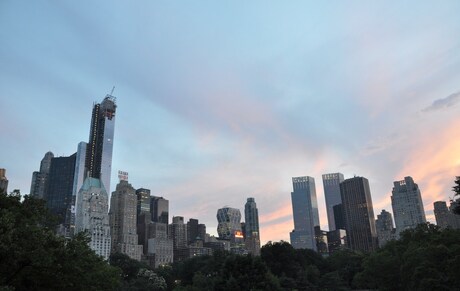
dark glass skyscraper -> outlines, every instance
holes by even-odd
[[[48,209],[54,214],[57,215],[60,224],[70,224],[70,220],[66,222],[66,217],[71,208],[74,177],[76,154],[74,154],[68,157],[60,157],[52,158],[49,169],[49,179],[45,197]]]
[[[369,183],[367,179],[363,177],[354,177],[343,181],[340,185],[343,211],[344,211],[347,240],[350,248],[354,250],[367,251],[365,252],[374,251],[377,247],[377,237],[374,214]]]
[[[88,176],[94,178],[100,179],[108,194],[110,191],[110,184],[112,161],[113,143],[116,107],[115,100],[115,96],[107,95],[102,102],[95,104],[93,108],[90,132],[89,141],[86,151],[85,168]]]
[[[336,205],[341,204],[340,184],[344,179],[343,174],[339,173],[332,173],[328,174],[323,174],[322,176],[324,192],[325,197],[327,214],[328,220],[328,226],[330,231],[337,229],[335,223],[333,207]]]
[[[294,229],[290,234],[291,245],[295,248],[308,248],[316,251],[316,246],[314,226],[320,226],[315,184],[314,178],[306,176],[302,177],[296,177],[292,178],[293,186],[293,192],[291,192],[291,196],[293,212]]]
[[[168,224],[169,220],[169,202],[168,200],[163,198],[164,197],[151,196],[151,207],[152,221],[155,222],[163,223]]]

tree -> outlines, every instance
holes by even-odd
[[[456,176],[455,182],[454,180],[455,185],[452,189],[454,192],[455,193],[454,198],[451,202],[452,202],[452,212],[455,214],[460,215],[460,176]],[[459,198],[455,199],[456,195]]]
[[[51,218],[46,209],[44,201],[26,195],[22,201],[18,190],[10,195],[0,192],[0,288],[13,288],[17,290],[55,290],[59,289],[84,290],[113,290],[118,288],[120,281],[118,269],[112,267],[105,261],[94,253],[88,246],[89,238],[82,234],[77,235],[73,240],[67,240],[54,234],[54,226],[50,224]]]

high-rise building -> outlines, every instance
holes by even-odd
[[[91,240],[89,244],[90,248],[98,254],[108,260],[111,249],[111,240],[108,210],[108,196],[104,187],[99,179],[88,177],[85,180],[77,196],[77,202],[75,225],[76,233],[86,231],[90,236]]]
[[[111,199],[111,205],[109,214],[111,231],[112,245],[112,252],[117,252],[126,254],[131,258],[140,261],[143,250],[143,246],[138,244],[138,237],[136,229],[137,217],[136,213],[137,211],[137,202],[136,191],[127,180],[120,180],[119,184],[117,184],[116,189],[112,194]]]
[[[346,228],[345,223],[345,219],[342,204],[338,204],[333,206],[334,217],[335,225],[336,229],[341,229],[345,230]]]
[[[387,210],[382,210],[380,214],[378,216],[377,214],[376,225],[376,231],[377,231],[379,247],[383,247],[388,241],[396,239],[395,234],[395,229],[393,226],[393,219],[391,213],[386,211]]]
[[[436,222],[437,225],[442,228],[460,229],[460,215],[455,215],[457,214],[452,213],[451,209],[448,208],[446,202],[444,201],[437,201],[435,202],[434,203],[434,211]]]
[[[48,180],[51,163],[51,159],[54,158],[54,154],[51,152],[47,152],[44,157],[41,161],[40,166],[40,170],[33,172],[31,185],[30,194],[32,196],[40,199],[44,199],[48,184]]]
[[[176,262],[179,257],[178,252],[187,247],[188,238],[187,237],[187,224],[184,223],[184,218],[180,216],[177,216],[173,217],[172,222],[168,227],[168,234],[169,238],[173,240],[173,245],[174,261]]]
[[[291,245],[296,249],[305,248],[311,249],[317,251],[316,245],[314,227],[320,225],[316,193],[315,182],[314,178],[307,176],[303,177],[296,177],[292,178],[293,186],[293,192],[291,192],[292,207],[293,211],[294,229],[290,234]]]
[[[74,182],[73,189],[73,196],[77,197],[76,196],[81,188],[86,177],[85,167],[86,159],[87,143],[85,142],[80,142],[77,147],[76,157],[75,170]]]
[[[373,251],[377,249],[378,243],[375,222],[374,213],[369,183],[367,179],[363,177],[354,177],[343,181],[340,185],[341,191],[342,206],[344,211],[346,229],[347,241],[350,248],[354,250],[358,250],[368,252]]]
[[[260,239],[259,226],[258,211],[256,203],[254,198],[247,198],[247,201],[245,205],[245,231],[244,229],[245,243],[246,247],[249,252],[256,256],[260,255]]]
[[[239,209],[228,207],[224,207],[217,210],[217,214],[218,226],[217,231],[220,239],[229,240],[232,245],[240,245],[244,242],[241,226],[241,214]]]
[[[189,245],[195,242],[198,236],[198,219],[196,219],[190,218],[188,222],[187,223],[187,229],[188,235],[187,233],[188,239],[188,243]]]
[[[71,210],[72,202],[72,195],[74,180],[76,153],[68,157],[57,157],[51,158],[51,162],[49,168],[49,173],[47,185],[45,192],[45,198],[47,207],[50,211],[50,212],[58,217],[58,224],[63,224],[68,229],[70,225],[70,218],[68,214]]]
[[[152,221],[154,222],[158,222],[168,224],[169,222],[169,201],[163,198],[164,197],[151,196],[151,207]]]
[[[8,179],[6,177],[6,170],[4,168],[0,168],[0,192],[2,192],[7,193],[8,183]]]
[[[396,234],[398,237],[403,230],[414,228],[420,224],[426,223],[426,219],[420,190],[417,184],[413,181],[412,177],[409,176],[404,178],[404,180],[399,181],[395,181],[391,196],[393,212],[396,228]]]
[[[317,251],[319,254],[326,255],[329,253],[328,246],[328,232],[320,229],[320,226],[315,226],[314,228],[315,234],[315,238]]]
[[[338,229],[331,231],[327,232],[327,238],[328,248],[329,254],[331,254],[346,247],[346,231],[343,229]]]
[[[174,254],[173,239],[168,237],[167,233],[168,225],[164,223],[155,222],[151,222],[148,226],[148,234],[146,252],[145,252],[148,259],[148,263],[152,268],[156,268],[160,266],[173,263]]]
[[[87,172],[85,176],[100,179],[108,194],[110,191],[110,183],[112,163],[113,141],[114,135],[116,106],[115,99],[112,95],[107,95],[102,102],[94,104],[93,108],[89,140],[86,151],[85,167]]]
[[[331,173],[327,174],[323,174],[322,176],[324,192],[328,221],[329,230],[331,231],[337,229],[335,223],[333,207],[336,205],[341,204],[340,184],[344,179],[343,174],[339,173]]]
[[[150,189],[140,188],[136,190],[137,202],[137,217],[144,213],[148,213],[150,215],[149,219],[151,219],[151,211],[150,207],[151,203]]]

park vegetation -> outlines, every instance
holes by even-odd
[[[216,252],[211,256],[200,256],[154,270],[149,267],[122,254],[113,254],[108,262],[95,254],[88,246],[88,237],[81,233],[70,241],[54,234],[52,219],[47,212],[43,201],[27,196],[21,198],[18,191],[8,194],[0,193],[0,290],[273,290],[458,290],[460,283],[460,230],[443,229],[431,224],[423,224],[412,230],[405,231],[399,240],[390,242],[373,253],[362,253],[344,249],[324,257],[314,251],[294,248],[287,242],[270,242],[261,247],[261,256],[237,255],[224,252]]]

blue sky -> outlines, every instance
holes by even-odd
[[[215,235],[217,209],[225,205],[242,209],[247,197],[254,197],[259,208],[262,241],[288,239],[293,226],[290,201],[291,177],[309,175],[316,179],[321,225],[327,229],[321,174],[338,171],[349,177],[360,175],[369,178],[376,216],[382,208],[392,212],[390,196],[393,182],[410,175],[420,186],[428,218],[433,221],[432,202],[452,197],[451,187],[460,167],[460,140],[456,139],[459,125],[460,77],[460,1],[404,1],[400,3],[384,1],[288,1],[77,1],[6,1],[0,1],[0,121],[2,136],[0,167],[6,168],[11,190],[19,187],[24,194],[29,192],[32,172],[38,170],[40,161],[47,151],[66,156],[75,152],[78,142],[88,140],[92,102],[99,102],[115,86],[118,108],[116,122],[112,185],[116,183],[116,169],[127,171],[134,188],[146,187],[170,200],[170,215],[198,218]]]

